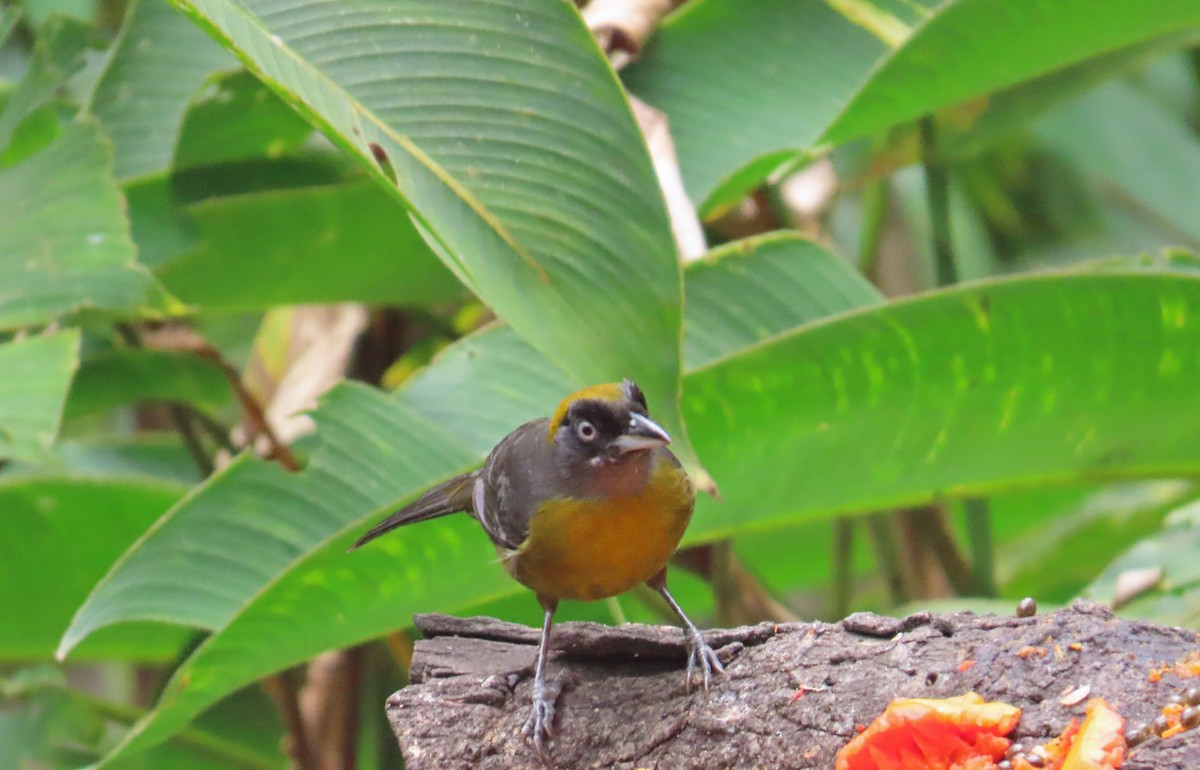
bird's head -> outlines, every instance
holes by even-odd
[[[649,450],[667,445],[671,439],[664,429],[648,417],[645,396],[636,384],[627,379],[622,382],[591,386],[578,391],[563,399],[551,419],[547,439],[566,463],[598,466],[644,454]]]

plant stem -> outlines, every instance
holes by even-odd
[[[993,597],[999,595],[995,579],[994,548],[989,501],[985,498],[970,498],[965,501],[965,520],[973,570],[974,591],[980,596]]]
[[[898,605],[908,602],[908,594],[901,565],[899,544],[896,535],[892,518],[886,513],[870,514],[866,519],[867,526],[875,553],[876,560],[884,576],[892,605]]]
[[[607,606],[614,623],[618,625],[623,625],[629,622],[619,601],[619,597],[611,597],[606,600]]]
[[[940,287],[958,282],[958,273],[953,250],[949,196],[949,180],[945,166],[936,157],[936,124],[933,115],[923,117],[920,124],[922,162],[924,167],[937,282]],[[966,515],[968,546],[971,556],[974,591],[986,596],[994,596],[996,592],[994,565],[992,528],[989,507],[986,500],[978,498],[966,499]]]
[[[952,244],[949,204],[949,181],[945,166],[936,159],[936,126],[933,116],[926,116],[920,120],[921,151],[926,181],[926,189],[931,228],[937,285],[944,286],[956,283],[958,279]]]
[[[188,411],[192,419],[222,448],[232,454],[237,454],[240,450],[230,439],[230,429],[204,410],[192,404],[182,404]]]
[[[266,410],[245,384],[236,367],[224,358],[223,354],[210,344],[206,343],[201,349],[196,351],[199,356],[218,366],[224,374],[243,411],[244,421],[252,431],[265,437],[270,448],[270,456],[266,459],[272,459],[290,472],[298,472],[302,467],[289,446],[280,440],[266,416]]]
[[[907,512],[911,514],[914,521],[920,516],[920,524],[914,524],[912,528],[925,546],[934,556],[951,588],[957,595],[968,595],[972,592],[976,579],[972,565],[968,564],[956,542],[944,512],[940,508],[928,507]]]
[[[732,574],[733,555],[731,542],[726,538],[709,544],[711,556],[709,580],[714,596],[714,614],[717,625],[727,627],[736,624],[736,618],[743,607],[739,607],[740,592],[737,583]]]
[[[213,461],[206,452],[197,434],[189,413],[186,408],[178,404],[171,404],[168,408],[168,413],[188,452],[202,477],[207,478],[213,474],[215,467]]]
[[[889,196],[886,180],[879,179],[868,182],[863,192],[862,200],[863,210],[858,259],[859,272],[866,276],[872,276],[878,260],[880,243],[886,216]]]
[[[214,463],[205,451],[203,445],[200,441],[186,407],[177,403],[173,403],[168,406],[168,414],[176,430],[179,434],[190,456],[203,478],[210,476],[214,470]],[[141,338],[135,329],[125,323],[117,323],[115,327],[116,332],[130,348],[144,348]]]
[[[851,602],[853,571],[852,567],[854,528],[854,521],[846,516],[833,521],[834,533],[832,568],[832,578],[833,582],[831,618],[842,618],[848,613]]]
[[[317,766],[300,709],[297,689],[287,672],[285,671],[263,678],[262,686],[275,703],[286,732],[285,747],[297,770],[314,770]]]

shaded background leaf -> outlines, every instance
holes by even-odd
[[[104,126],[114,145],[116,178],[122,181],[150,174],[163,173],[170,167],[186,105],[190,102],[204,81],[217,69],[231,69],[236,65],[233,57],[164,0],[135,0],[127,7],[119,39],[111,51],[104,70],[90,98],[90,110]]]
[[[200,239],[199,247],[160,267],[156,274],[183,301],[213,311],[256,309],[275,305],[355,300],[363,302],[427,306],[450,301],[463,295],[462,287],[431,251],[408,219],[399,211],[393,199],[372,182],[363,181],[340,185],[283,190],[209,199],[187,209]]]
[[[0,371],[5,373],[0,379],[0,460],[11,458],[38,460],[45,456],[57,433],[67,392],[78,365],[79,334],[74,331],[65,331],[53,335],[16,341],[0,344]]]
[[[88,357],[81,365],[73,383],[66,405],[65,416],[69,419],[102,412],[141,401],[180,401],[211,410],[230,401],[229,387],[223,373],[211,363],[191,353],[153,350],[141,348],[126,348],[112,350]]]
[[[0,660],[50,660],[62,630],[82,600],[118,556],[187,490],[183,485],[131,480],[92,480],[56,477],[27,479],[0,484],[0,525],[5,543],[20,543],[20,548],[9,548],[0,564],[0,596],[9,615],[0,631]],[[103,658],[170,662],[181,650],[187,632],[175,626],[147,624],[122,634],[97,634],[79,649],[80,660]],[[104,527],[93,526],[95,521],[103,521]]]
[[[95,123],[79,122],[65,126],[60,137],[47,149],[10,168],[0,170],[0,200],[6,201],[0,212],[0,329],[47,323],[62,315],[88,308],[132,312],[140,308],[155,285],[151,276],[135,262],[135,250],[111,169],[111,156]]]

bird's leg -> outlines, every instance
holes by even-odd
[[[663,597],[684,625],[684,632],[687,638],[688,654],[686,681],[689,691],[695,672],[699,669],[704,690],[708,690],[714,672],[724,674],[724,669],[716,653],[704,640],[700,632],[683,611],[666,587],[666,567],[649,580],[646,583]]]
[[[548,654],[553,616],[557,606],[557,600],[538,597],[544,609],[544,617],[535,672],[532,700],[532,707],[530,715],[523,727],[523,733],[527,738],[531,738],[538,752],[543,755],[546,750],[546,744],[553,736],[554,701],[558,694],[548,695],[545,678],[545,671]]]

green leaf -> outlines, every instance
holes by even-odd
[[[59,647],[62,654],[101,626],[131,619],[164,620],[208,630],[221,626],[256,587],[269,585],[283,568],[323,539],[357,521],[362,510],[375,511],[396,498],[411,495],[456,470],[466,469],[476,458],[445,430],[368,388],[344,384],[327,395],[317,417],[322,442],[305,470],[292,476],[278,466],[242,455],[161,520],[137,546],[120,558],[77,615]],[[223,534],[208,543],[193,537],[198,527],[216,535],[215,523]],[[185,607],[177,601],[177,591],[186,584],[189,597]],[[164,573],[163,564],[172,564],[171,575]],[[363,455],[365,445],[374,449]]]
[[[690,264],[686,276],[685,366],[691,370],[723,356],[784,331],[824,317],[881,303],[884,297],[842,258],[788,231],[749,238],[711,251],[703,260]]]
[[[1003,547],[998,554],[998,572],[1004,595],[1015,598],[1033,596],[1038,599],[1066,603],[1096,578],[1097,565],[1109,563],[1132,543],[1157,531],[1168,512],[1197,496],[1196,485],[1183,481],[1153,481],[1109,485],[1082,498],[1069,500],[1065,505],[1040,506],[1029,512],[1035,524]],[[1012,502],[1001,497],[990,501],[995,519],[1010,518]]]
[[[1049,3],[1036,0],[963,0],[945,5],[877,67],[822,138],[835,145],[921,116],[931,111],[1042,75],[1075,63],[1162,36],[1173,35],[1200,26],[1200,6],[1189,0],[1154,0],[1131,4],[1121,0],[1065,0]]]
[[[48,323],[60,316],[86,308],[130,312],[140,307],[155,284],[152,277],[137,265],[122,200],[111,173],[111,156],[96,124],[76,122],[65,127],[60,137],[50,146],[13,167],[0,170],[0,199],[7,203],[0,207],[0,329]]]
[[[1200,631],[1200,584],[1194,583],[1172,590],[1153,591],[1121,607],[1117,613],[1123,617],[1147,620],[1161,625],[1182,627]],[[1194,549],[1198,542],[1191,530],[1184,532],[1177,528],[1170,531],[1171,535],[1183,538]],[[1176,565],[1185,555],[1182,548],[1170,548],[1170,555],[1163,555]]]
[[[113,477],[125,479],[138,477],[193,486],[203,480],[193,460],[175,432],[143,432],[130,436],[93,435],[79,439],[61,439],[51,448],[49,456],[36,463],[15,462],[5,467],[3,477],[59,475],[97,479]]]
[[[1178,45],[1200,24],[1200,6],[1189,0],[1155,0],[1138,4],[1119,0],[1067,0],[1050,3],[1039,0],[961,0],[944,3],[889,25],[891,33],[854,15],[850,7],[870,4],[759,0],[751,13],[737,0],[695,0],[668,19],[625,76],[632,92],[668,114],[687,189],[706,215],[741,196],[776,166],[759,163],[757,175],[738,172],[764,158],[802,155],[878,132],[947,106],[1011,86],[1086,60],[1161,37],[1175,36]],[[753,60],[740,54],[754,49]]]
[[[408,207],[423,237],[463,282],[537,348],[583,383],[634,376],[654,398],[656,412],[669,428],[679,428],[681,454],[692,460],[678,416],[681,322],[681,281],[667,214],[649,158],[622,91],[574,8],[569,3],[520,0],[503,4],[430,0],[314,4],[296,0],[177,0],[251,69],[360,162]]]
[[[716,470],[725,504],[699,499],[689,538],[721,537],[754,526],[988,494],[1034,485],[1135,477],[1168,477],[1195,473],[1197,462],[1189,448],[1200,435],[1200,423],[1183,417],[1200,358],[1190,352],[1200,333],[1200,275],[1186,261],[1177,267],[1110,267],[1107,272],[1049,274],[990,281],[926,294],[811,325],[687,374],[684,409],[709,468]]]
[[[1003,272],[986,228],[979,213],[971,204],[956,173],[949,171],[949,208],[951,241],[954,245],[954,258],[960,281],[978,280]],[[919,277],[919,285],[930,286],[935,285],[935,262],[925,174],[922,168],[908,167],[892,175],[892,186],[916,253],[914,259]]]
[[[198,248],[160,267],[157,277],[183,301],[207,311],[258,309],[275,305],[346,301],[423,306],[454,300],[463,294],[461,286],[440,262],[390,196],[372,182],[363,181],[340,185],[275,191],[210,199],[186,210],[202,238]]]
[[[184,119],[175,160],[176,169],[242,161],[254,158],[277,158],[298,148],[313,134],[313,129],[282,100],[249,73],[240,71],[214,80],[189,110]]]
[[[517,425],[546,414],[574,387],[571,379],[535,351],[510,327],[494,326],[484,331],[464,338],[439,353],[428,368],[412,378],[396,396],[408,407],[446,429],[471,449],[478,464],[493,446]]]
[[[80,338],[78,331],[70,330],[55,334],[0,344],[0,396],[0,460],[11,458],[38,460],[43,458],[56,436],[69,386],[77,367]]]
[[[823,132],[889,49],[878,38],[839,15],[828,2],[784,0],[757,0],[751,13],[740,0],[692,0],[665,21],[635,62],[623,70],[623,78],[634,95],[667,113],[687,192],[706,216],[723,203],[733,202],[785,160],[815,146]],[[720,193],[728,178],[752,163],[756,173],[740,175],[732,193]]]
[[[1184,354],[1200,339],[1200,284],[1193,261],[1176,260],[1107,266],[1103,272],[999,280],[849,312],[753,343],[688,374],[685,402],[722,485],[723,504],[701,499],[688,542],[824,519],[832,515],[1083,478],[1154,476],[1199,470],[1193,448],[1200,424],[1188,408],[1198,358]],[[399,531],[353,556],[341,552],[368,522],[429,484],[475,464],[511,427],[547,411],[572,383],[507,327],[479,333],[449,348],[403,390],[387,398],[356,386],[343,386],[316,412],[322,448],[305,474],[294,480],[252,461],[240,460],[178,508],[105,579],[80,612],[61,649],[102,625],[155,615],[212,629],[215,633],[176,673],[158,708],[132,731],[113,758],[159,742],[226,692],[331,647],[354,643],[396,628],[415,610],[463,608],[522,591],[500,573],[486,539],[468,517],[452,517]],[[780,245],[765,237],[753,257],[732,256],[725,297],[754,304],[757,258],[772,271]],[[719,319],[699,319],[711,305],[688,303],[688,322],[721,329]],[[312,504],[294,490],[318,490],[318,480],[329,486],[329,503]],[[423,479],[393,457],[430,462]],[[437,460],[427,445],[462,453]],[[215,569],[212,554],[237,554]],[[365,483],[365,466],[387,482]],[[830,275],[829,285],[852,285],[848,278]],[[172,585],[184,573],[187,592]],[[813,247],[796,240],[800,255]],[[1148,437],[1145,424],[1162,426]]]
[[[0,697],[7,701],[5,710],[0,715],[0,767],[13,768],[39,767],[48,770],[74,770],[103,756],[109,722],[130,723],[143,709],[98,697],[85,690],[68,687],[62,671],[48,664],[25,667],[0,679]],[[138,770],[167,767],[173,770],[274,770],[285,765],[282,749],[282,728],[274,717],[276,712],[267,694],[253,687],[226,698],[201,719],[201,726],[184,729],[172,741],[116,764],[118,770]]]
[[[1200,36],[1200,30],[1193,29],[1181,34],[1158,38],[1101,55],[1046,75],[991,94],[987,100],[987,109],[960,132],[943,131],[939,136],[937,151],[940,156],[952,160],[979,154],[999,141],[1012,136],[1014,131],[1026,128],[1039,115],[1096,87],[1106,80],[1136,72],[1153,59],[1160,59],[1150,68],[1153,73],[1178,62],[1183,56],[1163,57],[1163,52],[1183,48],[1195,43]]]
[[[12,5],[0,9],[0,47],[6,42],[10,33],[14,29],[22,14],[20,6]]]
[[[1163,623],[1200,628],[1200,564],[1195,557],[1200,545],[1200,502],[1194,502],[1173,512],[1160,531],[1138,542],[1111,563],[1084,593],[1087,598],[1111,604],[1116,596],[1117,583],[1122,574],[1138,570],[1161,570],[1160,582],[1151,591],[1119,610],[1123,616],[1141,618]]]
[[[228,402],[231,396],[225,375],[215,365],[191,353],[127,348],[105,352],[85,359],[76,377],[66,404],[66,418],[76,418],[101,412],[142,401],[183,401],[211,410]]]
[[[110,564],[140,536],[152,522],[184,494],[185,486],[140,480],[95,481],[66,478],[28,478],[0,483],[0,540],[11,545],[0,565],[0,602],[5,607],[6,619],[0,626],[0,661],[49,660],[64,628],[91,587],[103,576]],[[184,634],[179,628],[147,624],[131,634],[98,634],[79,648],[80,659],[118,658],[128,660],[166,661],[178,654]]]
[[[1112,82],[1046,115],[1034,125],[1038,136],[1053,151],[1071,161],[1098,187],[1143,217],[1172,229],[1177,241],[1200,244],[1200,201],[1194,193],[1195,180],[1200,174],[1200,145],[1194,132],[1182,118],[1128,83]]]
[[[31,23],[36,27],[40,27],[52,20],[55,14],[70,16],[80,20],[91,21],[95,15],[94,0],[24,0],[21,4],[25,7],[30,17]]]
[[[35,44],[32,60],[19,86],[9,99],[0,113],[0,149],[5,149],[13,140],[21,125],[55,98],[57,90],[70,78],[82,69],[85,63],[84,55],[91,43],[89,26],[79,21],[63,16],[56,16],[42,29]]]
[[[19,677],[27,681],[34,675],[54,674],[57,681],[47,682],[42,687],[32,687],[18,700],[0,712],[0,767],[11,768],[39,767],[49,770],[65,770],[79,766],[79,748],[85,746],[90,748],[103,737],[104,725],[102,719],[71,699],[63,689],[62,676],[58,671],[39,671],[48,667],[40,666],[32,671],[24,669],[0,681],[0,688],[11,689],[13,680]],[[63,750],[67,745],[76,751]]]
[[[170,167],[185,109],[202,84],[215,70],[235,67],[233,58],[180,13],[163,0],[134,0],[128,5],[120,35],[91,98],[90,110],[106,128],[115,148],[115,173],[118,180],[125,181],[135,177],[164,173]]]

